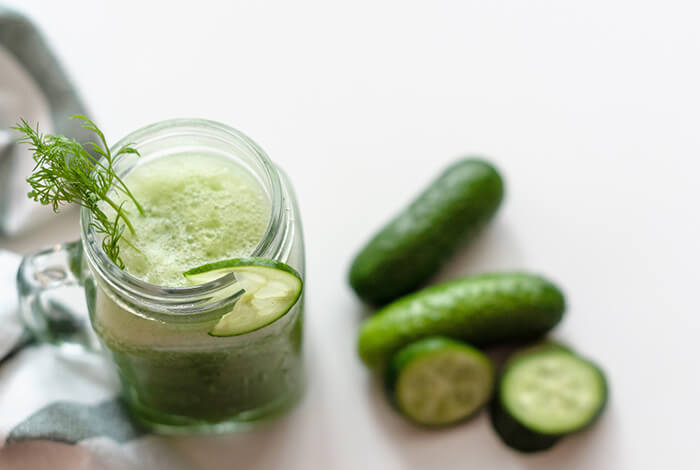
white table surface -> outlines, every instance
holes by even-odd
[[[216,457],[227,468],[268,469],[575,469],[699,469],[697,433],[700,410],[698,283],[700,228],[698,220],[700,150],[700,3],[688,1],[554,1],[426,2],[422,8],[406,2],[288,2],[15,0],[8,2],[29,14],[44,30],[108,137],[115,139],[136,128],[165,118],[193,116],[223,121],[248,133],[288,172],[298,191],[305,225],[308,263],[307,328],[311,384],[303,405],[289,417],[263,431],[221,439],[173,439],[173,448],[194,464]],[[554,335],[601,363],[610,376],[612,395],[607,412],[595,429],[537,456],[525,457],[509,451],[495,438],[484,414],[467,424],[435,433],[417,429],[394,414],[355,355],[355,335],[364,310],[345,282],[350,259],[363,242],[451,160],[470,151],[491,156],[507,178],[507,200],[493,225],[440,277],[500,269],[529,269],[547,274],[564,286],[571,307]],[[0,247],[22,252],[77,235],[75,212],[22,239],[0,240]]]

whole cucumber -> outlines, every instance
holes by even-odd
[[[496,273],[463,278],[426,288],[387,305],[362,325],[359,336],[358,349],[361,358],[368,366],[383,366],[398,349],[414,341],[430,336],[446,336],[462,340],[476,346],[523,341],[539,337],[555,326],[562,318],[565,308],[565,299],[560,289],[548,280],[540,276],[526,273]]]
[[[349,280],[352,287],[360,298],[372,304],[384,304],[418,288],[431,278],[460,245],[471,237],[493,217],[503,199],[504,185],[501,176],[491,164],[479,158],[465,158],[455,162],[448,167],[407,207],[374,236],[355,258],[350,270]]]

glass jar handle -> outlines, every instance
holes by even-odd
[[[99,343],[90,325],[86,299],[83,285],[84,277],[82,242],[78,241],[61,244],[24,257],[18,270],[17,281],[21,317],[26,326],[38,340],[55,344],[70,348],[94,350],[99,349]]]

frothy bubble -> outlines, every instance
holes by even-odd
[[[120,195],[114,197],[119,204],[124,200],[128,215],[135,229],[135,236],[126,231],[120,243],[121,257],[129,274],[153,284],[171,287],[186,286],[187,282],[182,273],[196,266],[219,260],[250,255],[263,237],[271,212],[270,201],[260,185],[245,169],[223,157],[192,155],[178,155],[160,158],[139,167],[126,177],[125,183],[145,210],[145,215],[141,216],[132,204]]]

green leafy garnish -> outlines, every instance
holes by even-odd
[[[93,215],[91,226],[98,234],[102,235],[102,248],[109,258],[122,270],[125,266],[120,257],[119,243],[126,226],[132,235],[134,229],[122,204],[118,204],[108,197],[108,191],[113,190],[120,191],[132,201],[140,214],[145,214],[142,207],[113,168],[114,160],[122,154],[139,154],[136,149],[128,145],[121,147],[113,156],[104,135],[91,120],[83,116],[74,116],[73,119],[81,119],[84,123],[82,127],[95,133],[99,141],[82,144],[73,139],[61,135],[43,134],[39,131],[39,127],[33,128],[23,119],[12,128],[24,134],[19,142],[30,146],[35,164],[32,174],[27,180],[32,188],[27,197],[44,205],[50,205],[56,213],[62,204],[75,203],[88,209]],[[104,211],[100,203],[105,203],[115,211],[116,215],[111,219]],[[95,158],[90,151],[104,158]]]

